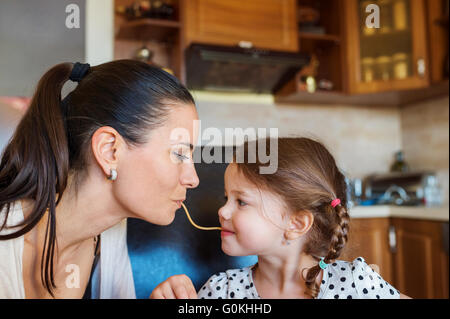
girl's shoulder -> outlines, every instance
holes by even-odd
[[[219,272],[211,276],[201,288],[198,292],[198,299],[229,299],[231,298],[242,299],[258,298],[253,282],[252,275],[252,271],[253,265],[239,269],[230,269],[223,272]]]
[[[379,272],[377,265],[368,265],[363,257],[359,257],[350,262],[348,261],[337,260],[328,266],[323,278],[321,288],[322,298],[343,298],[352,299],[356,298],[371,299],[387,299],[400,297],[400,292],[382,278]]]
[[[380,274],[381,270],[378,265],[368,265],[362,257],[357,257],[352,263],[352,272],[356,287],[359,293],[364,298],[391,299],[395,299],[400,298],[400,292],[385,280],[384,280]]]

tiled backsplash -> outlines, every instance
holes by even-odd
[[[401,127],[402,135],[402,145],[405,152],[405,157],[412,169],[428,169],[437,171],[439,180],[443,189],[444,201],[448,204],[449,194],[449,98],[447,97],[435,100],[419,103],[405,107],[400,110]]]

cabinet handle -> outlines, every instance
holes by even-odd
[[[417,61],[417,70],[418,74],[420,77],[424,77],[426,72],[426,67],[425,60],[423,58],[419,58]]]
[[[240,41],[238,44],[239,47],[249,49],[253,47],[253,43],[249,41]]]
[[[442,233],[443,247],[446,254],[449,255],[449,223],[447,222],[442,224]]]
[[[391,253],[396,253],[397,249],[397,245],[396,232],[395,227],[391,225],[389,228],[389,238],[388,236],[389,241],[389,245]]]

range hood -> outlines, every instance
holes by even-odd
[[[310,61],[309,55],[302,53],[294,53],[264,50],[251,48],[231,47],[196,44],[192,44],[185,50],[186,68],[186,80],[188,89],[201,90],[264,93],[272,93],[280,88]]]

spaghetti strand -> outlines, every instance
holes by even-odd
[[[222,230],[222,228],[220,227],[205,227],[199,226],[193,222],[187,209],[183,202],[181,203],[182,206],[188,218],[188,219],[192,225],[196,228],[200,229],[201,230]]]

